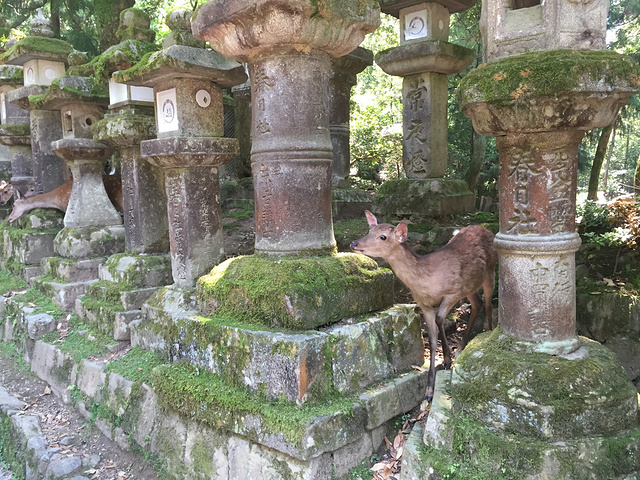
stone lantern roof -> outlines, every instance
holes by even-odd
[[[179,77],[184,78],[205,78],[217,84],[223,88],[234,86],[245,82],[247,77],[244,68],[239,63],[224,57],[213,50],[191,47],[184,45],[172,45],[166,49],[147,56],[139,63],[128,70],[116,72],[113,77],[116,82],[133,85],[152,86],[166,79]]]
[[[381,12],[399,18],[400,14],[400,10],[409,7],[420,4],[427,3],[425,0],[381,0],[380,3]],[[476,2],[476,0],[435,0],[428,3],[436,3],[446,8],[451,13],[455,13],[467,10],[473,6]]]
[[[50,86],[45,88],[43,93],[39,95],[32,95],[27,98],[30,107],[48,110],[57,110],[61,109],[66,105],[74,103],[90,103],[105,107],[109,104],[109,99],[108,95],[96,92],[89,78],[85,77],[63,77],[54,81]]]

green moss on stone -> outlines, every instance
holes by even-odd
[[[25,281],[17,276],[13,275],[9,272],[4,270],[0,270],[0,295],[4,295],[9,292],[19,290],[25,289],[27,285]]]
[[[30,136],[30,123],[23,123],[21,124],[4,124],[0,126],[0,135],[4,135],[7,134],[11,136]]]
[[[325,323],[366,312],[356,299],[347,298],[354,288],[373,283],[381,274],[385,274],[371,258],[354,254],[342,253],[333,256],[302,258],[284,258],[273,260],[254,255],[232,258],[215,267],[209,274],[201,277],[197,282],[196,293],[201,311],[211,311],[219,315],[257,324],[280,326],[293,329],[307,329],[303,319],[313,311],[325,311]],[[306,308],[309,312],[297,312],[295,308]]]
[[[63,316],[63,312],[54,304],[52,300],[44,295],[33,287],[22,293],[11,298],[11,302],[7,304],[7,316],[16,318],[17,310],[26,304],[34,308],[33,314],[46,313],[57,319],[61,318]]]
[[[195,367],[180,362],[155,368],[152,375],[152,384],[160,405],[178,412],[188,418],[196,419],[213,428],[236,432],[238,428],[248,428],[243,425],[246,415],[256,415],[263,421],[259,432],[252,432],[248,429],[247,434],[260,435],[281,433],[292,444],[299,445],[307,428],[314,418],[341,412],[345,416],[352,415],[355,399],[347,397],[338,397],[298,408],[293,402],[277,401],[268,401],[245,389],[231,386],[221,377],[206,371],[201,371]]]
[[[10,47],[4,54],[0,55],[0,63],[5,63],[7,59],[15,55],[23,53],[39,52],[56,54],[60,55],[62,61],[70,53],[73,51],[73,46],[67,42],[59,39],[37,36],[26,36]]]
[[[151,376],[151,371],[157,366],[166,363],[162,357],[156,353],[144,350],[140,347],[136,346],[125,355],[107,365],[107,371],[115,373],[135,382],[144,381],[148,381]]]
[[[577,91],[590,91],[597,83],[637,90],[640,85],[640,68],[634,60],[627,56],[608,50],[601,51],[581,50],[553,50],[530,52],[480,65],[462,79],[457,90],[457,100],[461,108],[470,103],[487,102],[497,106],[507,106],[522,100],[538,97],[552,97],[562,93],[569,93]]]

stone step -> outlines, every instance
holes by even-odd
[[[140,321],[142,317],[142,312],[139,310],[133,310],[115,313],[113,339],[120,341],[130,341],[130,324],[135,321]]]
[[[51,277],[59,281],[68,283],[89,281],[98,279],[98,274],[99,266],[107,259],[103,257],[92,259],[82,260],[78,260],[59,257],[48,257],[41,260],[41,267],[42,275]]]
[[[172,276],[171,259],[169,254],[156,254],[152,255],[146,254],[133,255],[125,254],[119,254],[111,257],[99,268],[99,276],[100,280],[110,281],[129,284],[132,288],[152,287],[156,287],[173,284]]]
[[[270,330],[258,325],[240,325],[218,317],[204,317],[194,313],[187,314],[177,309],[177,315],[169,315],[154,303],[155,297],[143,307],[143,319],[130,324],[132,345],[160,352],[173,361],[184,360],[197,367],[209,370],[224,377],[234,384],[263,392],[270,398],[284,397],[300,405],[335,390],[346,395],[390,378],[399,373],[410,370],[412,365],[422,365],[424,348],[421,333],[421,318],[414,305],[398,305],[374,315],[364,316],[350,323],[334,325],[325,329],[291,333]]]
[[[76,300],[84,295],[91,285],[97,281],[97,279],[85,281],[64,283],[53,281],[42,281],[42,277],[37,277],[34,281],[34,286],[53,300],[54,304],[63,310],[71,311],[75,308]]]

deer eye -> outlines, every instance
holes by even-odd
[[[385,241],[387,237],[385,235],[381,235],[379,238],[384,241]]]

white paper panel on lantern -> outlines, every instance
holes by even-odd
[[[113,79],[109,79],[109,90],[110,104],[115,104],[129,100],[128,99],[128,86],[120,83],[116,83]]]
[[[165,132],[176,131],[179,129],[178,120],[178,110],[176,99],[176,89],[174,88],[157,93],[155,108],[156,109],[157,125],[158,132]]]
[[[428,33],[427,18],[427,9],[422,9],[420,10],[411,12],[409,11],[405,12],[404,19],[404,37],[405,41],[426,37]]]
[[[130,88],[131,96],[131,100],[145,102],[149,102],[153,103],[154,99],[153,92],[153,88],[150,87],[132,86]]]
[[[5,124],[7,115],[6,109],[5,94],[6,93],[2,92],[0,94],[0,122],[1,124]]]
[[[24,63],[24,86],[33,84],[45,86],[51,85],[54,79],[62,77],[65,72],[65,68],[64,63],[47,60],[34,59]]]

